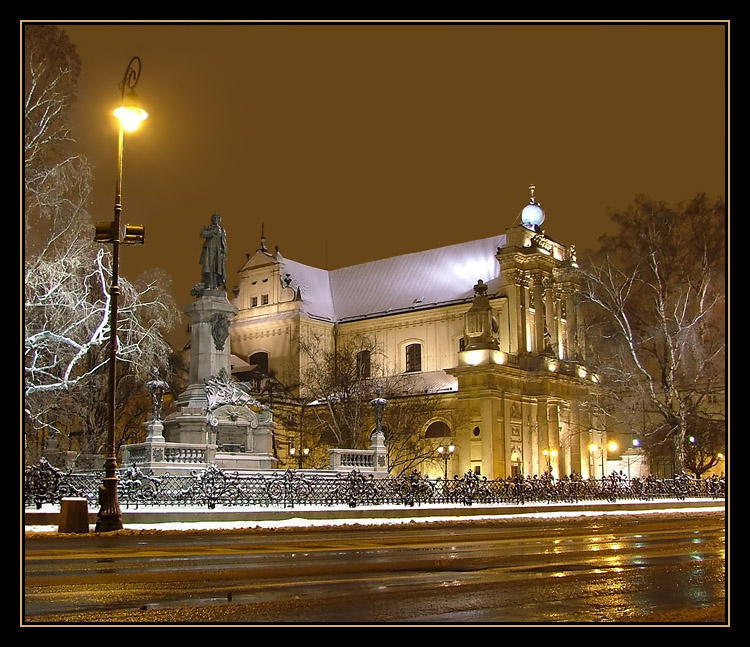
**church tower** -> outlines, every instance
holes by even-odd
[[[476,284],[474,300],[465,315],[463,351],[459,353],[459,365],[446,371],[458,379],[458,397],[466,424],[456,435],[457,455],[464,472],[470,470],[491,478],[551,473],[557,477],[574,472],[588,475],[588,447],[592,422],[582,403],[588,400],[594,383],[583,362],[583,343],[579,336],[582,322],[575,297],[579,284],[574,250],[548,238],[541,227],[546,215],[534,194],[536,189],[532,184],[530,201],[520,212],[521,224],[507,229],[504,240],[498,247],[496,257],[500,265],[499,289],[495,295],[487,295],[487,287],[481,280]]]

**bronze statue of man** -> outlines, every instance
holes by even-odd
[[[205,288],[210,289],[226,288],[226,258],[227,254],[226,233],[221,224],[221,218],[219,214],[213,214],[211,218],[211,224],[203,227],[200,236],[205,239],[200,259],[202,267],[202,283]]]

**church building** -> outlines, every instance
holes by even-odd
[[[603,428],[588,405],[597,392],[597,377],[586,368],[583,318],[576,296],[579,286],[575,250],[547,237],[541,227],[545,216],[531,186],[531,201],[521,210],[520,223],[495,236],[327,271],[296,262],[266,248],[265,239],[239,270],[233,303],[238,311],[229,328],[234,372],[274,373],[285,384],[300,384],[305,358],[299,343],[308,336],[325,339],[333,346],[340,339],[375,338],[386,359],[386,371],[419,379],[423,389],[441,400],[438,413],[414,431],[452,449],[449,476],[473,471],[490,479],[551,472],[558,477],[574,472],[585,477],[600,477],[606,457]],[[277,429],[277,448],[281,459],[295,443],[292,438],[285,445],[283,428]],[[369,361],[363,348],[363,366]]]

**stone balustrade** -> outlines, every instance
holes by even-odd
[[[373,469],[375,465],[375,453],[371,450],[357,450],[335,449],[330,451],[331,459],[331,469]]]
[[[135,465],[153,468],[156,473],[168,470],[172,470],[176,467],[183,467],[187,469],[202,468],[215,461],[217,450],[216,445],[202,444],[175,443],[160,441],[152,442],[122,446],[122,466]]]

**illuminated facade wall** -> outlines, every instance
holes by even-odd
[[[234,305],[239,309],[231,328],[232,355],[246,362],[258,352],[267,353],[269,367],[285,384],[298,385],[305,361],[298,344],[301,336],[315,334],[333,342],[334,330],[339,337],[366,335],[375,338],[386,359],[388,372],[418,371],[428,376],[441,376],[442,397],[461,423],[449,431],[457,451],[451,460],[451,473],[461,474],[471,470],[491,478],[542,473],[549,469],[557,476],[575,471],[585,477],[600,474],[588,448],[601,427],[586,408],[597,383],[586,367],[580,315],[575,304],[576,264],[573,251],[546,237],[537,227],[518,226],[494,238],[340,270],[335,274],[295,263],[261,246],[240,270]]]

